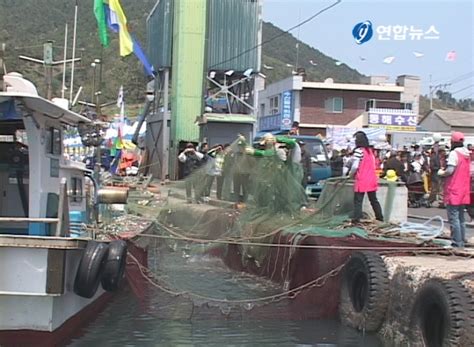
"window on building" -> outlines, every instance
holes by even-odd
[[[280,112],[280,95],[277,95],[270,98],[270,114],[272,115],[279,114]]]
[[[374,108],[376,107],[376,103],[375,100],[368,100],[366,103],[366,111],[369,111],[369,109]]]
[[[82,188],[82,178],[73,177],[71,178],[71,182],[70,197],[72,202],[81,202],[83,197]]]
[[[343,98],[341,97],[332,97],[334,98],[330,98],[326,99],[325,104],[325,106],[326,112],[335,113],[342,113],[343,111]]]
[[[266,115],[265,112],[265,104],[263,103],[261,104],[260,105],[260,117],[262,117]]]
[[[61,154],[61,130],[53,127],[51,127],[47,129],[47,152],[48,154],[59,155]]]

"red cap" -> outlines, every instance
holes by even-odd
[[[463,142],[464,140],[464,134],[461,132],[453,132],[451,136],[451,142]]]

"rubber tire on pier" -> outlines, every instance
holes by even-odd
[[[80,261],[77,271],[74,284],[74,292],[78,295],[85,298],[90,298],[94,296],[97,290],[101,280],[103,266],[108,252],[108,244],[91,240],[88,243]]]
[[[424,346],[430,347],[435,346],[471,346],[474,341],[474,304],[472,296],[464,286],[458,281],[450,281],[439,279],[431,279],[425,282],[417,294],[413,308],[411,318],[412,327],[411,331],[414,338],[421,337]]]
[[[102,281],[101,279],[102,287],[107,291],[115,291],[120,287],[120,282],[123,277],[126,265],[127,249],[127,245],[125,241],[121,240],[116,240],[110,242],[107,256],[102,274]]]
[[[389,289],[389,282],[388,273],[384,262],[380,255],[374,252],[354,252],[345,267],[342,279],[339,311],[341,320],[344,324],[359,330],[364,330],[370,332],[378,330],[384,321],[388,305]]]

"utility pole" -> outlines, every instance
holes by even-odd
[[[164,74],[164,86],[163,104],[162,127],[162,141],[161,145],[162,147],[162,151],[161,180],[163,181],[169,177],[169,154],[170,130],[168,126],[169,112],[169,69],[165,67]]]
[[[43,45],[43,60],[45,68],[46,90],[47,99],[50,100],[52,99],[52,74],[53,52],[53,41],[49,40]]]
[[[298,27],[297,40],[298,41],[296,44],[296,58],[295,67],[295,71],[298,71],[299,59],[299,53],[300,35],[300,27]],[[299,10],[299,22],[301,22],[301,7]]]
[[[53,67],[57,65],[64,65],[68,63],[81,60],[81,58],[69,59],[62,60],[58,61],[53,61],[53,41],[49,40],[43,44],[43,60],[27,56],[21,55],[20,54],[19,59],[34,63],[43,65],[45,69],[44,74],[45,79],[46,83],[46,91],[47,99],[51,100],[52,96],[52,87]]]
[[[442,84],[432,85],[431,78],[431,74],[430,76],[430,83],[429,87],[430,101],[430,110],[434,109],[433,108],[433,95],[436,91],[445,89],[446,88],[450,86],[452,84],[448,83]],[[444,101],[444,96],[443,99]]]
[[[434,86],[430,85],[429,87],[430,93],[430,111],[433,110],[433,100]]]

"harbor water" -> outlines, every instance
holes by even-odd
[[[247,303],[240,309],[218,301],[222,299],[235,300],[267,296],[283,290],[272,283],[250,275],[231,271],[218,259],[205,256],[190,255],[189,250],[181,245],[174,245],[165,251],[159,247],[153,248],[149,255],[149,266],[161,284],[178,292],[194,293],[197,297],[191,298],[185,295],[171,295],[152,285],[147,286],[146,292],[139,296],[132,286],[126,285],[97,317],[67,342],[71,346],[365,346],[369,347],[388,346],[375,335],[365,334],[343,326],[338,321],[328,320],[300,320],[280,319],[287,306],[284,301],[274,302],[259,306]],[[203,297],[216,298],[217,303]]]

